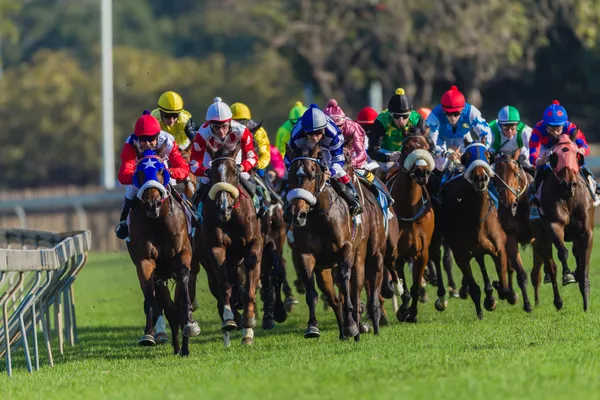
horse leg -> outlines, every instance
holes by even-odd
[[[516,271],[518,284],[521,290],[523,298],[523,307],[526,312],[530,313],[532,310],[527,291],[527,275],[524,268],[518,246],[517,238],[513,235],[507,235],[507,243],[506,248],[512,271]],[[511,280],[509,283],[509,287],[511,291],[510,296],[517,296],[512,286],[512,277],[513,273],[511,272]]]
[[[383,273],[383,255],[378,251],[374,256],[372,256],[367,264],[369,268],[365,271],[366,277],[366,283],[368,291],[367,309],[373,325],[374,334],[379,335],[379,328],[380,320],[382,317],[382,305],[380,302],[380,288],[382,287]]]
[[[196,311],[200,306],[196,295],[197,277],[200,271],[200,264],[193,253],[192,257],[190,274],[189,285],[189,292],[190,300],[192,304],[192,311]]]
[[[224,335],[228,335],[228,332],[237,328],[237,325],[234,319],[234,314],[231,305],[232,287],[227,277],[226,254],[225,248],[219,247],[215,247],[210,250],[211,256],[211,263],[214,271],[217,276],[219,296],[219,300],[218,302],[221,307],[218,311],[221,316],[222,322],[222,330]]]
[[[459,293],[458,293],[456,284],[453,276],[452,267],[453,261],[452,256],[452,252],[448,244],[442,239],[443,253],[442,261],[443,263],[443,267],[448,277],[448,284],[450,293],[450,297],[457,298],[459,297]]]
[[[286,321],[288,316],[288,312],[287,295],[285,301],[282,298],[282,287],[286,282],[286,276],[285,269],[282,263],[283,257],[274,249],[271,255],[273,265],[273,269],[271,273],[271,282],[273,286],[275,296],[274,305],[274,318],[277,323],[282,323]],[[292,302],[289,307],[291,312],[291,307],[294,307]],[[288,285],[287,289],[289,294],[290,290]]]
[[[568,258],[569,252],[565,245],[564,238],[564,227],[560,224],[553,221],[550,225],[550,232],[551,238],[553,243],[557,249],[557,254],[560,261],[562,265],[562,282],[563,286],[572,283],[576,282],[575,278],[568,266]]]
[[[262,242],[262,236],[252,238],[249,244],[249,251],[244,258],[244,265],[246,273],[246,277],[244,297],[244,310],[241,321],[243,338],[241,343],[248,345],[253,344],[254,334],[253,330],[256,325],[256,316],[255,312],[256,298],[256,291],[260,279],[263,247]]]
[[[178,287],[176,296],[181,328],[183,332],[182,346],[180,354],[182,356],[189,356],[189,351],[188,342],[190,337],[198,336],[200,333],[200,328],[197,322],[193,321],[192,308],[189,291],[190,269],[191,256],[190,252],[184,251],[180,256],[178,261],[177,280],[177,285]]]
[[[494,289],[491,283],[485,264],[484,255],[476,255],[475,259],[480,268],[484,282],[484,291],[486,295],[484,302],[484,308],[490,312],[495,310],[497,305],[496,300],[493,295],[493,291]]]
[[[344,337],[353,337],[359,334],[358,326],[353,315],[354,307],[359,307],[359,304],[353,304],[352,290],[350,280],[355,263],[353,251],[353,247],[350,242],[346,241],[339,250],[341,265],[339,271],[341,292],[343,296],[344,329]]]
[[[434,237],[433,237],[429,247],[429,255],[430,265],[432,264],[436,268],[437,274],[437,294],[438,298],[435,303],[435,307],[437,311],[442,311],[446,310],[448,306],[448,302],[446,298],[446,290],[442,273],[441,256],[441,252],[440,241],[435,237],[440,235],[436,234],[434,230]]]
[[[314,255],[310,254],[294,254],[294,264],[299,269],[300,275],[299,275],[302,280],[305,291],[306,302],[309,309],[309,314],[308,327],[304,334],[304,338],[318,338],[320,335],[316,315],[316,307],[318,300],[318,294],[316,290],[313,275],[313,273],[316,261]],[[339,321],[338,325],[342,325]],[[341,318],[341,311],[340,313],[340,320]]]
[[[406,258],[402,257],[398,257],[396,261],[396,271],[402,283],[403,290],[401,296],[402,303],[400,307],[396,313],[397,318],[400,322],[404,322],[408,316],[409,312],[409,303],[411,296],[407,286],[405,274],[404,267],[406,263]]]
[[[532,283],[534,289],[535,305],[539,306],[540,301],[539,294],[539,290],[541,283],[541,268],[543,264],[543,260],[539,253],[538,246],[538,239],[533,243],[533,257],[534,263],[533,268],[530,275]]]
[[[298,301],[293,294],[293,292],[287,278],[287,263],[281,252],[277,252],[278,260],[278,265],[280,266],[281,272],[282,287],[285,298],[284,304],[287,314],[293,311],[294,306],[298,304]]]
[[[171,330],[173,351],[175,355],[180,354],[181,349],[179,341],[179,331],[180,327],[178,311],[174,302],[172,301],[167,284],[167,280],[156,285],[156,296],[161,305],[164,310],[165,316],[169,324]],[[177,298],[179,294],[176,288],[175,298]]]
[[[274,313],[275,293],[273,289],[273,284],[271,276],[272,270],[274,269],[273,258],[270,256],[273,250],[272,243],[268,243],[264,250],[265,257],[263,257],[261,265],[261,282],[262,286],[261,291],[264,309],[262,324],[262,328],[265,330],[269,330],[275,328]]]
[[[455,250],[454,254],[456,262],[460,269],[463,274],[463,285],[465,285],[468,290],[469,295],[470,295],[475,306],[477,317],[482,320],[483,316],[480,301],[481,290],[474,278],[470,263],[470,256],[465,251],[457,252]]]
[[[154,272],[156,268],[156,262],[152,259],[141,259],[136,265],[137,274],[144,297],[144,311],[146,318],[146,324],[142,338],[138,342],[138,344],[144,346],[152,346],[156,344],[154,337],[154,332],[155,314],[157,314],[158,316],[159,308],[155,295]]]
[[[428,247],[425,247],[423,251],[416,258],[413,263],[412,273],[413,283],[411,290],[411,296],[412,300],[409,313],[405,321],[410,322],[416,323],[417,321],[418,308],[419,296],[421,285],[422,280],[428,260]]]
[[[358,327],[358,332],[354,337],[355,341],[360,341],[360,333],[368,333],[368,324],[362,324],[361,319],[361,312],[360,295],[364,286],[365,268],[366,240],[362,248],[358,249],[352,269],[352,273],[350,277],[351,300],[354,307],[352,312],[352,316]]]
[[[587,230],[581,238],[574,242],[573,249],[577,264],[576,272],[580,290],[583,300],[583,310],[588,312],[588,305],[590,288],[589,275],[589,265],[592,247],[593,247],[593,234],[591,230]]]
[[[339,339],[344,340],[343,331],[343,326],[342,303],[335,292],[335,287],[333,281],[333,277],[331,268],[326,270],[321,270],[315,273],[317,284],[321,292],[324,293],[331,308],[334,312],[338,326],[339,332]]]

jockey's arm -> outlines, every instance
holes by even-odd
[[[359,124],[352,121],[346,121],[346,125],[350,128],[353,139],[352,146],[353,146],[354,156],[353,161],[354,165],[361,166],[366,162],[367,158],[365,147],[365,136],[366,134],[362,127]]]
[[[369,148],[367,152],[371,159],[375,161],[384,162],[389,162],[389,153],[386,152],[381,148],[383,139],[386,134],[386,129],[382,123],[378,120],[375,120],[371,129],[368,136],[369,138]]]
[[[194,122],[191,117],[190,117],[185,126],[184,129],[185,134],[192,143],[198,130],[198,127]]]
[[[342,133],[336,128],[332,128],[332,126],[328,126],[326,133],[331,135],[330,140],[325,145],[325,149],[330,152],[331,159],[330,172],[332,178],[337,179],[344,184],[348,182],[349,178],[344,169],[345,165],[345,161],[343,149],[344,149],[344,142]]]
[[[446,144],[444,138],[440,136],[440,122],[436,116],[432,111],[429,115],[425,123],[429,128],[429,134],[431,142],[435,144],[435,149],[434,154],[440,157],[444,157],[447,151]]]
[[[290,142],[291,138],[291,132],[293,127],[291,127],[291,123],[288,119],[283,125],[281,125],[277,132],[276,139],[276,146],[279,151],[284,156],[286,152],[285,144]]]
[[[121,163],[118,173],[118,180],[121,184],[126,185],[131,185],[134,173],[136,168],[137,156],[134,148],[130,143],[126,143],[120,155]]]
[[[537,165],[537,160],[540,155],[542,134],[535,127],[532,131],[529,141],[529,161],[531,165]]]
[[[519,158],[522,165],[528,167],[532,167],[529,159],[530,154],[528,145],[531,137],[532,132],[532,128],[526,125],[521,132],[521,137],[523,145],[520,149],[520,154]]]
[[[257,169],[262,170],[266,168],[269,164],[271,160],[270,149],[270,144],[268,136],[266,131],[262,126],[255,132],[254,136],[256,140],[258,148],[258,156]]]
[[[489,125],[486,121],[481,115],[480,111],[475,107],[471,105],[471,109],[469,117],[469,123],[472,129],[476,131],[479,136],[480,142],[485,144],[488,148],[492,143],[493,139],[491,129]]]
[[[190,172],[190,168],[188,164],[182,156],[177,145],[174,145],[170,153],[168,158],[169,164],[169,173],[173,179],[178,180],[183,180],[187,178]]]
[[[585,156],[589,155],[590,151],[590,149],[587,143],[587,140],[583,132],[576,127],[573,123],[570,123],[569,128],[568,126],[569,133],[574,132],[574,141],[578,148],[583,149],[583,155]]]
[[[204,158],[206,150],[206,142],[201,134],[197,134],[194,139],[189,163],[190,171],[195,175],[199,177],[204,177],[206,169],[207,169],[204,165]]]
[[[242,161],[240,165],[241,172],[249,172],[253,168],[257,166],[257,158],[253,143],[253,137],[251,132],[246,128],[245,128],[240,140],[241,144],[242,157]]]

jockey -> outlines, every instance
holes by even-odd
[[[256,196],[254,184],[249,181],[250,177],[249,172],[258,164],[254,147],[252,134],[248,128],[236,121],[232,120],[232,112],[229,106],[223,102],[221,98],[216,97],[213,104],[207,109],[206,121],[199,129],[195,137],[191,155],[190,166],[191,172],[201,179],[193,201],[195,205],[203,202],[210,189],[210,169],[212,161],[206,149],[209,142],[213,148],[218,149],[223,145],[234,146],[239,142],[241,143],[241,157],[236,160],[241,171],[240,181],[252,197]]]
[[[361,126],[347,117],[335,99],[330,99],[326,107],[323,111],[335,124],[343,134],[345,142],[351,142],[353,151],[351,155],[354,169],[358,174],[369,182],[369,186],[377,197],[380,191],[387,199],[387,204],[393,204],[393,201],[388,192],[379,186],[379,182],[369,170],[367,154],[365,148],[365,132]]]
[[[188,148],[193,140],[198,127],[193,121],[190,113],[183,109],[184,104],[180,95],[173,91],[169,91],[162,94],[158,100],[158,107],[150,114],[160,121],[161,129],[166,132],[174,136],[176,142],[180,150],[184,150]]]
[[[404,89],[398,88],[395,93],[388,102],[388,109],[378,115],[369,134],[369,146],[368,153],[371,158],[379,163],[382,171],[387,172],[400,158],[400,152],[404,138],[411,127],[418,126],[423,133],[426,128],[425,122],[421,116],[415,111],[409,98],[405,93]]]
[[[325,154],[324,159],[328,161],[330,167],[325,169],[325,174],[327,178],[331,177],[330,182],[335,190],[349,205],[350,214],[353,216],[360,214],[363,210],[359,200],[358,193],[351,180],[344,170],[345,162],[343,150],[344,140],[343,134],[330,118],[327,117],[315,104],[311,104],[310,108],[304,113],[300,120],[294,127],[289,145],[291,149],[295,150],[300,147],[314,147],[320,142]],[[286,154],[284,160],[288,169],[293,159],[289,154]]]
[[[555,99],[550,106],[548,106],[544,112],[543,119],[537,123],[533,129],[529,143],[530,153],[529,157],[531,164],[536,166],[536,170],[534,182],[531,188],[531,211],[530,218],[535,219],[539,218],[539,212],[538,207],[540,204],[536,196],[537,191],[551,167],[547,163],[550,150],[555,145],[562,134],[567,134],[578,147],[578,151],[584,156],[588,155],[590,151],[587,141],[583,132],[578,129],[576,125],[569,121],[567,113],[564,107]],[[594,203],[594,207],[600,204],[600,200],[597,195],[598,185],[595,181],[592,171],[584,164],[581,168],[581,172],[589,186],[590,192],[593,193]],[[595,183],[592,187],[590,180]]]
[[[136,121],[134,132],[128,138],[121,153],[121,165],[118,174],[118,179],[121,184],[128,185],[126,190],[125,197],[119,223],[115,229],[118,239],[125,239],[129,236],[127,222],[127,218],[134,202],[138,189],[132,184],[137,162],[137,155],[135,147],[139,147],[142,150],[155,149],[161,146],[166,142],[166,154],[164,162],[168,162],[168,171],[171,177],[176,180],[184,179],[188,176],[190,171],[187,162],[183,159],[172,135],[166,132],[161,130],[160,123],[155,117],[151,116],[149,111],[144,111],[143,115]],[[166,181],[164,186],[169,187]]]
[[[301,103],[303,102],[297,101],[292,108],[289,113],[288,120],[278,129],[276,137],[276,146],[280,152],[282,156],[285,156],[286,150],[285,144],[290,142],[291,134],[294,127],[299,119],[300,119],[307,109],[308,108]]]
[[[282,156],[276,146],[270,145],[270,154],[271,162],[270,164],[273,170],[276,174],[278,178],[283,179],[286,173],[285,163]]]
[[[532,132],[532,128],[523,123],[521,120],[519,111],[513,106],[506,105],[499,111],[497,120],[493,121],[489,124],[492,134],[492,142],[489,148],[494,154],[503,153],[512,153],[520,148],[519,164],[527,168],[532,168],[529,159],[529,142]]]
[[[492,141],[492,137],[490,128],[487,122],[483,119],[479,110],[474,106],[466,102],[463,94],[453,85],[448,91],[444,93],[441,99],[441,104],[435,107],[430,114],[426,121],[430,128],[430,134],[431,138],[436,145],[435,154],[439,157],[436,161],[436,168],[441,171],[446,167],[447,161],[459,160],[462,152],[460,149],[464,147],[464,139],[471,141],[477,138],[472,138],[470,132],[473,131],[479,135],[479,139],[488,146]],[[447,178],[448,174],[444,176]]]
[[[269,209],[264,205],[265,193],[268,189],[263,181],[267,167],[271,161],[270,142],[266,131],[262,126],[262,121],[258,123],[251,119],[251,113],[249,107],[242,103],[238,102],[231,105],[232,119],[247,127],[253,135],[254,141],[253,143],[258,153],[257,169],[257,173],[260,178],[255,177],[256,182],[261,204],[259,214],[265,214]]]
[[[379,113],[374,109],[370,107],[365,107],[361,109],[357,115],[355,122],[359,124],[363,129],[368,137],[376,119]]]

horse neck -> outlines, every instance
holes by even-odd
[[[407,172],[400,170],[398,173],[393,195],[394,199],[398,205],[399,208],[404,209],[413,209],[421,206],[421,202],[423,197],[423,188],[413,179],[410,176]]]
[[[487,215],[489,211],[491,204],[491,200],[489,196],[488,189],[484,190],[485,191],[480,192],[471,187],[472,191],[475,193],[474,200],[474,207],[477,211],[481,222]]]

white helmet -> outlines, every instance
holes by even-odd
[[[216,97],[213,104],[208,108],[206,116],[206,121],[211,122],[229,122],[232,118],[232,112],[229,106],[225,103],[224,103],[220,97]]]

